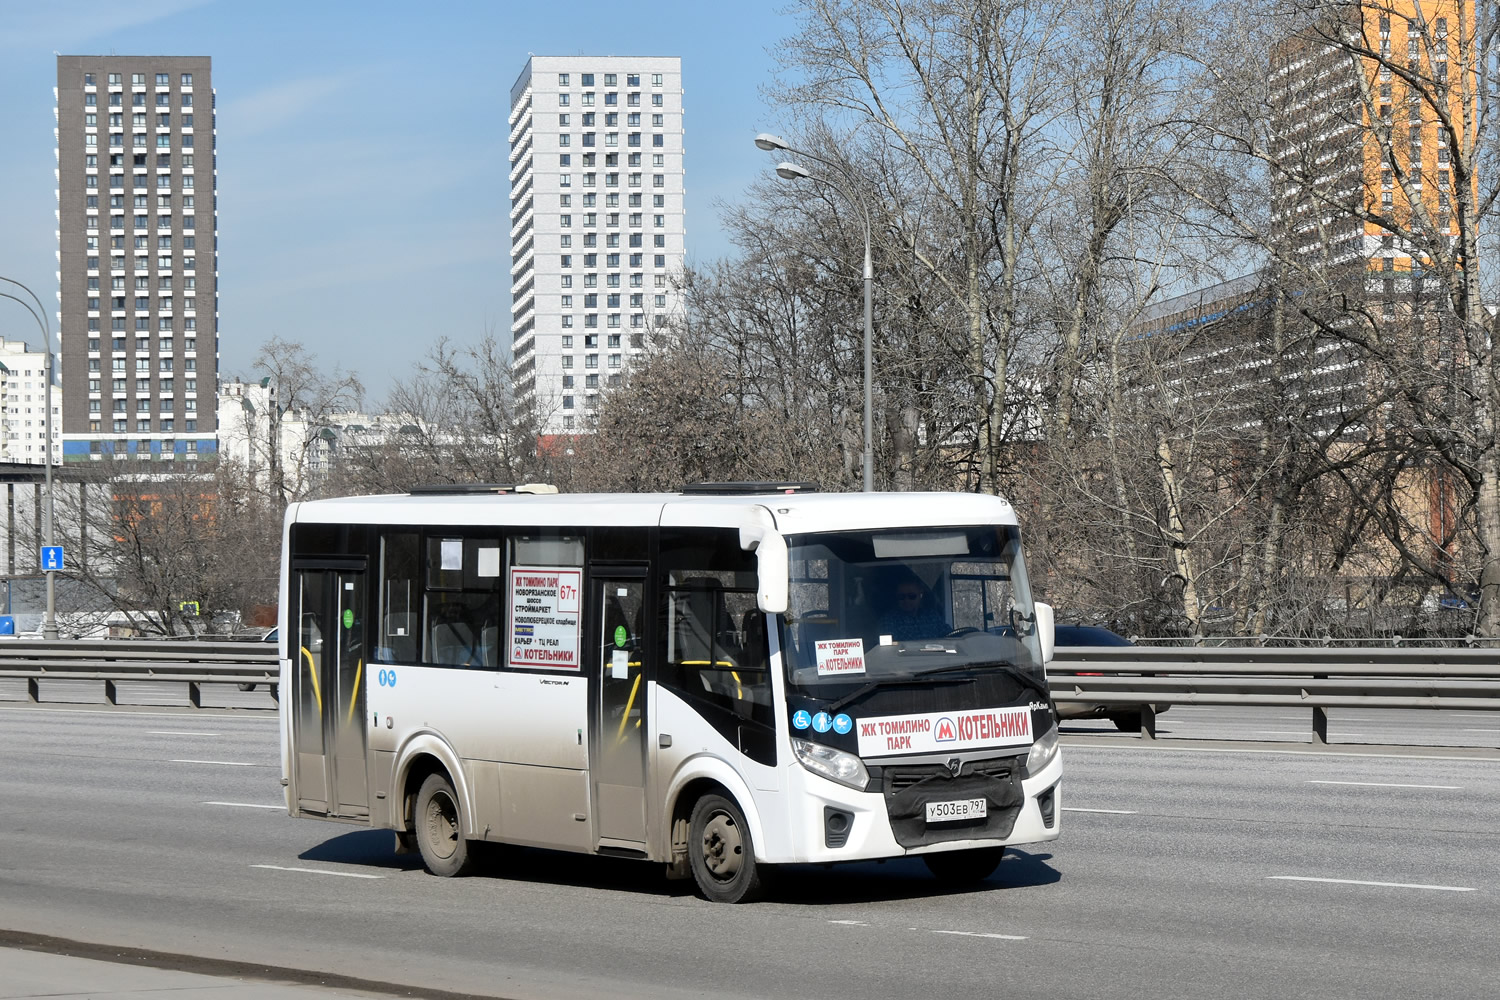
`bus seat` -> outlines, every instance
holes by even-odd
[[[416,662],[417,654],[416,614],[408,612],[386,614],[382,628],[379,659],[384,662]]]
[[[712,656],[712,635],[716,598],[721,604],[723,595],[707,589],[679,591],[676,596],[676,614],[673,648],[677,662],[697,662],[707,665]]]
[[[741,624],[742,641],[739,662],[747,668],[763,670],[767,668],[768,650],[765,613],[758,610],[751,610],[744,614]]]
[[[468,665],[474,663],[475,657],[473,634],[468,625],[462,622],[436,624],[432,631],[432,662],[441,664]]]

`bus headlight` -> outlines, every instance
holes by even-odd
[[[829,779],[857,790],[863,791],[868,781],[868,773],[862,761],[855,755],[823,745],[794,738],[791,743],[798,760],[804,767]]]
[[[1027,757],[1025,768],[1027,774],[1032,775],[1040,773],[1057,756],[1059,744],[1059,731],[1055,722],[1033,745]]]

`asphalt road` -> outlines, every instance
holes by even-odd
[[[738,907],[710,906],[645,864],[535,851],[509,852],[474,879],[438,880],[392,850],[391,834],[288,818],[281,809],[274,721],[265,714],[14,706],[0,709],[0,929],[334,974],[434,991],[513,997],[615,996],[898,997],[1072,997],[1144,993],[1157,997],[1484,997],[1500,982],[1500,880],[1494,843],[1500,823],[1500,756],[1357,755],[1228,745],[1192,750],[1068,738],[1062,840],[1011,851],[995,876],[975,891],[944,892],[912,861],[783,872],[773,902]]]

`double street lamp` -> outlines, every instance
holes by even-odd
[[[847,188],[828,178],[815,175],[799,165],[791,162],[781,162],[776,169],[778,176],[787,180],[807,179],[830,186],[852,204],[857,204],[862,211],[864,230],[864,327],[863,348],[864,352],[863,471],[863,491],[873,491],[872,396],[872,288],[873,278],[870,219],[868,205],[847,173],[841,166],[808,152],[794,148],[776,135],[763,133],[756,136],[755,145],[763,151],[785,151],[816,162],[842,175],[849,184]]]
[[[46,322],[46,311],[40,300],[30,288],[16,280],[0,275],[0,280],[24,291],[30,298],[31,302],[1,290],[0,296],[18,302],[32,314],[42,334],[45,356],[45,414],[44,418],[45,460],[44,544],[49,548],[54,545],[54,512],[52,407],[53,357],[50,324]],[[43,639],[56,641],[58,634],[55,613],[55,570],[45,569],[46,611],[43,628]]]

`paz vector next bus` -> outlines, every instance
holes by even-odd
[[[953,882],[983,879],[993,872],[1006,845],[1053,840],[1061,832],[1056,714],[1043,671],[1053,645],[1053,610],[1030,594],[1014,510],[1003,498],[964,493],[820,494],[804,484],[729,484],[655,495],[559,495],[549,486],[463,486],[293,504],[286,513],[279,620],[283,781],[289,813],[393,830],[434,875],[463,875],[474,862],[474,842],[493,842],[660,861],[673,877],[693,877],[707,899],[734,903],[757,895],[765,866],[921,856],[934,875]]]

